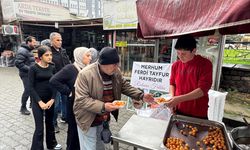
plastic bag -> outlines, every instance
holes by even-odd
[[[153,110],[153,111],[150,117],[157,119],[169,121],[170,118],[172,114],[170,109],[167,107],[163,105],[160,105],[160,106],[154,109]]]
[[[103,130],[101,132],[101,138],[104,143],[106,143],[106,144],[111,142],[112,138],[111,139],[112,134],[109,128],[109,124],[108,121],[104,121],[103,124]]]
[[[142,108],[144,109],[136,109],[136,114],[139,116],[146,117],[150,117],[152,114],[154,110],[150,108],[145,108],[147,109]]]

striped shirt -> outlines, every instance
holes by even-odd
[[[113,90],[112,83],[112,76],[110,76],[104,73],[100,71],[100,72],[103,82],[103,101],[104,103],[109,102],[113,102],[114,100]],[[111,113],[107,112],[103,114],[97,114],[94,121],[93,122],[91,126],[94,127],[92,126],[97,126],[102,124],[102,122],[106,120],[110,120],[110,114]]]

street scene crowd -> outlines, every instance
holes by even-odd
[[[62,48],[62,35],[56,32],[51,32],[49,39],[42,40],[41,45],[37,45],[36,39],[32,36],[28,36],[25,41],[18,50],[15,62],[15,66],[19,69],[19,76],[22,81],[24,90],[21,99],[20,113],[23,115],[29,115],[31,114],[27,107],[27,101],[30,99],[29,107],[31,108],[35,124],[35,129],[31,145],[32,150],[44,149],[44,136],[47,149],[62,149],[62,145],[57,142],[55,134],[60,132],[58,125],[58,120],[62,123],[68,123],[67,137],[66,144],[68,150],[105,149],[105,143],[111,143],[111,132],[109,128],[111,114],[117,121],[119,106],[112,102],[121,100],[121,94],[127,95],[133,99],[136,108],[140,101],[148,103],[155,103],[152,94],[145,93],[141,90],[133,87],[123,77],[119,69],[119,56],[117,50],[111,47],[103,47],[99,53],[95,48],[77,47],[74,51],[74,62],[70,62],[65,49]],[[179,37],[175,46],[179,59],[172,67],[170,82],[170,92],[171,98],[164,104],[171,109],[173,113],[195,117],[204,119],[208,119],[208,91],[211,87],[212,81],[212,65],[210,61],[196,54],[196,39],[189,34]],[[185,86],[179,86],[185,82]],[[58,118],[59,113],[61,114],[59,119]]]
[[[197,2],[193,0],[174,1],[164,0],[70,0],[66,1],[56,0],[47,1],[43,0],[32,1],[26,0],[12,1],[0,0],[0,53],[0,99],[2,103],[0,107],[0,150],[30,150],[128,150],[132,149],[207,150],[249,150],[249,144],[250,127],[248,122],[249,116],[249,88],[250,84],[249,71],[249,53],[248,48],[250,41],[249,29],[250,24],[249,1],[243,0],[226,2],[222,1],[207,1]],[[231,90],[238,90],[236,100],[232,100]],[[237,65],[241,65],[239,69],[235,69]],[[238,121],[243,118],[244,122]],[[227,36],[237,34],[237,36]]]

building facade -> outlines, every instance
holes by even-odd
[[[102,0],[40,0],[40,2],[49,4],[54,5],[62,6],[63,7],[68,8],[71,14],[81,17],[86,18],[100,18],[103,16],[102,11]]]
[[[24,40],[27,36],[31,35],[37,38],[38,43],[39,42],[45,39],[49,38],[49,34],[52,32],[58,32],[62,34],[63,40],[63,47],[66,48],[71,59],[72,57],[73,51],[75,48],[80,46],[93,47],[97,49],[101,49],[103,47],[108,45],[107,40],[107,32],[104,32],[102,26],[102,19],[100,18],[101,12],[100,0],[1,0],[2,21],[4,25],[12,27],[14,26],[18,28],[18,33],[14,35],[12,34],[0,33],[0,51],[3,52],[7,50],[15,53],[20,45]]]

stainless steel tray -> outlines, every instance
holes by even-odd
[[[201,119],[190,117],[179,115],[172,115],[169,122],[163,141],[163,145],[165,146],[169,137],[174,137],[182,139],[188,144],[190,148],[188,149],[194,149],[196,150],[202,148],[205,150],[207,148],[204,143],[199,146],[197,146],[196,142],[198,141],[202,141],[203,138],[208,134],[209,128],[213,127],[217,127],[221,130],[224,137],[225,145],[227,150],[232,150],[231,144],[230,144],[228,136],[224,124],[222,124],[218,122],[202,119]],[[186,136],[180,133],[181,128],[175,124],[181,124],[187,124],[197,128],[198,130],[196,136],[189,136],[191,135]]]

